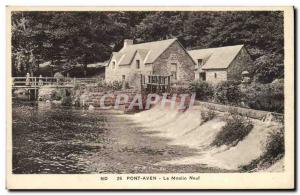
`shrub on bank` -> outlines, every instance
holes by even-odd
[[[253,109],[260,110],[283,113],[284,109],[284,86],[283,82],[274,82],[276,83],[262,84],[256,83],[246,88],[243,92],[244,100],[248,107]]]
[[[189,84],[189,90],[192,92],[196,93],[196,99],[199,100],[206,101],[211,100],[214,94],[214,89],[212,85],[207,82],[201,81],[194,81]]]
[[[248,172],[258,168],[259,169],[264,169],[269,167],[273,164],[278,160],[282,158],[285,152],[284,139],[284,128],[282,127],[278,129],[274,129],[268,134],[266,143],[262,154],[259,158],[255,159],[248,164],[249,165],[245,165],[238,167],[243,171],[244,171]]]
[[[98,82],[97,85],[98,88],[103,91],[112,90],[116,91],[121,90],[122,90],[123,84],[123,82],[121,81],[106,82],[105,80],[102,80]],[[129,85],[127,81],[125,84],[125,88],[128,89],[129,89]]]
[[[268,158],[273,159],[284,154],[285,153],[284,138],[284,128],[282,127],[283,128],[275,129],[268,134],[264,153],[267,159]]]
[[[278,81],[267,84],[253,83],[249,85],[242,85],[238,82],[234,81],[225,81],[218,83],[215,87],[210,84],[206,82],[200,81],[195,81],[190,83],[188,88],[190,92],[195,92],[197,100],[214,102],[217,103],[228,105],[238,106],[248,108],[273,112],[284,113],[284,85],[283,80],[276,80]]]
[[[223,126],[222,130],[216,135],[215,139],[212,143],[211,145],[213,146],[217,146],[218,147],[223,145],[232,146],[236,145],[239,141],[243,140],[250,132],[252,130],[253,126],[252,122],[249,119],[236,114],[230,114],[230,116],[226,118],[226,122],[225,126]]]
[[[214,98],[216,102],[224,104],[239,105],[241,98],[241,92],[239,86],[240,83],[239,82],[231,81],[224,81],[219,83],[218,83],[215,88]]]
[[[121,90],[122,88],[122,81],[113,81],[111,84],[111,89],[116,90]]]
[[[188,85],[173,85],[175,86],[171,86],[170,92],[171,96],[173,94],[190,94],[191,91],[188,89]]]
[[[201,124],[202,124],[208,121],[213,119],[216,115],[215,111],[211,110],[213,109],[208,109],[206,110],[202,110],[201,113]]]

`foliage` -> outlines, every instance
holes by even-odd
[[[216,103],[227,104],[235,106],[249,108],[259,110],[263,110],[273,112],[283,113],[284,109],[284,84],[282,79],[276,79],[272,83],[264,84],[254,82],[249,85],[240,85],[239,82],[231,81],[225,81],[218,83],[215,87],[210,84],[206,82],[200,81],[194,81],[189,84],[188,91],[185,86],[182,90],[179,86],[176,90],[173,86],[171,92],[177,92],[188,93],[195,92],[197,100],[214,102]]]
[[[170,93],[171,94],[179,94],[177,95],[182,94],[189,94],[190,92],[190,91],[187,86],[188,85],[174,85],[176,86],[171,86]]]
[[[224,81],[222,82],[217,84],[216,88],[215,89],[215,101],[224,104],[238,104],[240,101],[241,96],[241,92],[239,87],[239,83],[234,81]]]
[[[51,61],[51,67],[54,72],[68,69],[77,64],[81,65],[86,72],[86,64],[108,60],[113,51],[117,51],[123,46],[123,39],[128,38],[134,39],[137,42],[143,42],[161,40],[176,37],[185,48],[192,49],[224,46],[238,44],[244,44],[253,59],[255,63],[254,70],[255,76],[259,82],[270,82],[277,78],[283,78],[283,12],[276,11],[210,12],[180,12],[176,11],[168,12],[150,12],[12,12],[12,49],[13,75],[23,75],[29,72],[32,74],[37,74],[39,70],[38,64]]]
[[[123,82],[121,81],[106,82],[105,80],[102,80],[97,83],[97,87],[101,89],[103,91],[114,90],[114,91],[118,90],[122,90],[123,84]],[[125,89],[129,89],[129,85],[126,81],[125,85]]]
[[[250,86],[248,86],[242,94],[243,94],[245,103],[251,108],[253,109],[270,111],[272,112],[276,112],[283,113],[284,109],[284,85],[283,81],[277,81],[279,82],[275,82],[267,84],[263,84],[255,83]]]
[[[284,154],[285,150],[284,141],[284,128],[282,127],[283,128],[275,129],[268,134],[267,138],[267,142],[266,144],[264,153],[267,158],[275,158],[279,156]]]
[[[23,72],[29,70],[35,72],[33,65],[28,58],[32,54],[37,57],[39,62],[51,61],[54,71],[59,71],[69,69],[74,65],[81,64],[85,71],[87,64],[96,62],[108,60],[114,47],[125,37],[130,33],[130,29],[128,21],[121,21],[124,15],[137,15],[133,12],[128,13],[118,12],[13,12],[12,17],[12,41],[13,51],[14,73]]]
[[[196,98],[197,100],[201,100],[205,101],[209,100],[213,97],[214,91],[214,89],[212,85],[206,82],[202,81],[192,81],[189,86],[189,90],[196,93]]]
[[[273,81],[275,77],[280,79],[284,77],[284,67],[283,62],[280,61],[280,59],[283,59],[283,55],[282,54],[278,55],[272,54],[266,54],[268,55],[259,56],[261,57],[257,58],[255,65],[255,71],[254,73],[255,77],[254,79],[261,83],[269,83]]]
[[[213,146],[218,146],[218,147],[223,145],[232,146],[236,145],[238,142],[242,140],[249,134],[253,127],[253,125],[250,119],[241,116],[236,114],[231,114],[226,118],[226,122],[225,126],[223,126],[221,131],[216,134],[215,140],[210,144]]]
[[[60,100],[62,100],[62,105],[65,106],[71,106],[72,104],[72,100],[71,96],[68,96],[64,97]]]
[[[285,128],[281,127],[277,129],[274,129],[268,134],[266,144],[265,142],[264,150],[262,154],[259,158],[252,160],[249,164],[241,166],[240,167],[241,170],[246,171],[248,172],[258,168],[268,168],[278,160],[283,157],[284,153],[285,153],[284,138],[284,129]]]
[[[110,86],[112,88],[110,89],[117,90],[121,90],[122,88],[122,81],[113,81]]]
[[[217,114],[213,111],[215,110],[209,109],[205,110],[202,110],[201,113],[201,124],[202,124],[208,121],[213,119],[216,115]]]

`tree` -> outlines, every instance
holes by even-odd
[[[113,51],[118,51],[122,48],[124,38],[134,39],[136,43],[161,40],[176,37],[186,49],[195,49],[217,47],[239,44],[244,44],[254,61],[253,71],[257,80],[261,82],[272,82],[275,78],[283,78],[283,13],[278,11],[248,11],[214,12],[210,11],[194,12],[176,12],[172,11],[146,12],[131,12],[122,11],[118,12],[12,12],[12,58],[14,75],[23,75],[27,72],[38,74],[38,64],[43,62],[50,61],[55,72],[67,70],[76,65],[81,65],[83,70],[87,69],[87,64],[91,63],[102,62],[109,59]]]

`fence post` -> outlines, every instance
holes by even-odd
[[[35,101],[37,98],[37,78],[35,76],[34,81],[35,84],[34,85],[35,92],[34,97],[35,95]]]
[[[141,89],[141,93],[143,93],[143,76],[144,75],[140,74],[140,81]]]
[[[158,79],[158,93],[162,92],[161,91],[161,76],[159,74]]]
[[[168,76],[168,92],[170,92],[170,76]]]

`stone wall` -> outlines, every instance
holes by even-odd
[[[240,80],[242,79],[242,75],[241,73],[246,70],[246,71],[251,72],[251,68],[252,70],[253,68],[254,63],[250,56],[247,52],[245,48],[242,48],[235,58],[232,62],[227,69],[215,69],[205,70],[206,76],[206,81],[212,83],[217,83],[222,81],[231,80]],[[201,70],[197,70],[195,73],[195,79],[199,79],[199,74]]]
[[[195,108],[200,107],[205,107],[216,111],[223,112],[232,112],[243,116],[248,117],[255,119],[266,121],[266,120],[270,120],[283,123],[284,119],[284,115],[283,114],[265,111],[239,107],[227,105],[213,103],[200,101],[196,100],[194,104]]]
[[[225,70],[208,70],[204,71],[206,72],[206,81],[210,83],[217,83],[222,81],[226,81],[227,79],[227,71]]]
[[[171,75],[172,70],[177,72],[177,81],[190,81],[194,80],[194,63],[185,50],[176,40],[170,47],[165,50],[153,64],[144,64],[142,59],[138,52],[136,54],[130,65],[120,65],[120,67],[117,63],[114,69],[112,65],[114,59],[111,60],[110,64],[106,67],[105,72],[105,80],[109,82],[117,80],[118,81],[122,81],[122,75],[125,75],[125,79],[129,84],[131,86],[137,88],[140,86],[140,74],[147,75],[152,74],[163,75],[168,76],[166,75]],[[141,68],[137,69],[136,64],[136,60],[140,60],[140,67]],[[176,79],[172,77],[173,81]]]
[[[228,68],[227,73],[228,71],[227,78],[229,80],[242,80],[242,74],[240,74],[244,71],[246,71],[250,72],[254,64],[254,63],[250,56],[247,52],[245,48],[243,47],[239,53]]]
[[[195,65],[193,61],[189,56],[187,53],[177,41],[176,41],[166,49],[153,64],[153,74],[162,75],[166,76],[171,75],[171,72],[177,70],[177,75],[177,81],[190,81],[194,80],[195,75],[194,74],[194,70],[193,70]],[[176,79],[172,78],[174,82]]]
[[[140,83],[140,74],[148,74],[153,71],[152,70],[152,65],[145,65],[139,53],[136,53],[136,54],[133,59],[131,64],[127,65],[120,65],[116,64],[114,69],[111,63],[115,60],[113,58],[110,63],[106,68],[105,71],[105,80],[109,82],[116,81],[122,81],[122,76],[125,75],[125,81],[128,82],[131,87],[139,87]],[[140,68],[138,69],[136,65],[136,60],[140,60]]]

